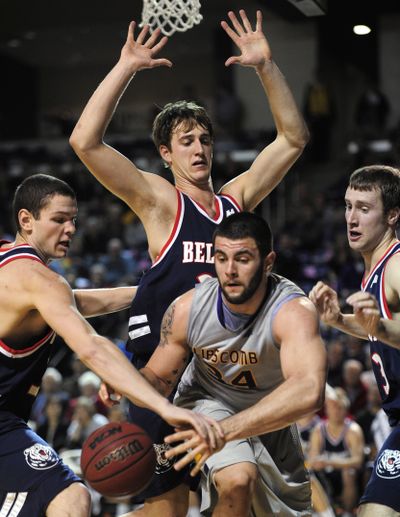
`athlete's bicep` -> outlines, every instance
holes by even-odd
[[[77,346],[78,343],[82,343],[82,338],[93,331],[91,327],[77,310],[72,290],[64,278],[41,265],[34,265],[29,276],[25,280],[25,286],[29,294],[31,301],[33,307],[38,310],[42,317],[50,327],[70,345]]]
[[[175,386],[187,365],[190,357],[190,350],[187,341],[187,328],[192,296],[191,290],[171,303],[164,315],[161,326],[160,335],[160,342],[146,366],[154,375],[168,385],[171,389]]]
[[[319,325],[316,310],[311,301],[304,297],[298,297],[288,302],[281,307],[276,316],[274,321],[273,328],[275,338],[280,345],[282,370],[285,378],[308,376],[312,375],[318,377],[321,382],[325,385],[326,362],[326,353],[324,345],[319,332]]]

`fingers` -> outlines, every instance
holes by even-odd
[[[256,30],[257,32],[261,32],[262,30],[262,12],[259,10],[257,10],[256,17]]]
[[[229,11],[228,14],[228,16],[234,28],[239,36],[245,35],[244,34],[245,32],[242,26],[238,20],[235,13],[233,11]],[[245,16],[245,12],[242,10],[240,11],[244,13]],[[251,28],[250,26],[250,30],[251,32]]]
[[[127,42],[129,42],[131,40],[135,41],[134,40],[134,31],[136,26],[136,22],[135,21],[131,21],[128,28]]]
[[[244,28],[246,32],[252,32],[253,30],[247,16],[245,11],[242,8],[239,12]]]
[[[138,36],[136,40],[137,44],[142,45],[149,31],[149,25],[147,24],[145,25],[144,25]]]
[[[111,407],[115,405],[119,404],[120,401],[122,397],[121,394],[114,392],[114,390],[109,386],[105,383],[101,383],[101,385],[98,393],[99,393],[100,398],[102,401],[107,407]]]

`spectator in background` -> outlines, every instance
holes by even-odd
[[[103,265],[106,271],[105,276],[105,281],[108,285],[127,284],[129,285],[133,283],[135,279],[135,273],[136,263],[133,257],[133,253],[131,251],[123,249],[123,243],[121,239],[114,237],[107,242],[107,253],[101,256],[99,263]]]
[[[328,384],[333,387],[343,386],[343,366],[345,359],[345,350],[343,342],[341,339],[337,338],[327,343],[328,372],[327,379]]]
[[[73,413],[71,422],[67,429],[67,438],[66,443],[68,448],[81,448],[87,437],[95,430],[108,422],[108,419],[104,415],[97,413],[95,403],[88,397],[80,396],[77,401]]]
[[[362,363],[355,359],[347,359],[343,365],[343,386],[350,401],[349,412],[354,416],[367,406],[367,388],[361,380],[361,376],[364,369]]]
[[[329,89],[325,81],[321,70],[317,70],[313,81],[308,84],[305,91],[303,109],[304,116],[309,128],[311,137],[308,149],[309,155],[314,162],[322,162],[328,160],[330,156],[331,140],[331,136],[335,112],[334,103]]]
[[[350,402],[343,388],[334,388],[334,394],[327,394],[325,405],[327,419],[316,426],[311,434],[308,461],[309,467],[315,471],[324,471],[324,478],[329,482],[329,488],[333,501],[339,504],[345,512],[342,516],[350,517],[357,504],[359,496],[358,485],[358,475],[363,464],[364,456],[364,439],[361,427],[355,422],[347,417]]]
[[[56,394],[48,397],[45,406],[44,417],[41,424],[37,427],[36,433],[40,436],[52,447],[59,453],[66,445],[66,437],[68,424],[65,417],[66,401]]]
[[[361,139],[365,141],[376,139],[380,139],[385,136],[390,110],[390,105],[386,96],[379,88],[375,81],[369,80],[367,87],[360,97],[357,103],[355,113],[355,121],[357,129]]]
[[[38,426],[45,420],[45,411],[46,405],[50,397],[56,394],[62,402],[66,403],[69,399],[69,395],[63,388],[63,378],[60,372],[55,367],[48,367],[45,372],[42,379],[40,391],[35,400],[32,409],[31,418]]]

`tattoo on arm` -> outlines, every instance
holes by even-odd
[[[163,318],[161,328],[161,333],[159,346],[164,346],[168,344],[168,337],[172,332],[172,326],[174,321],[175,307],[174,301],[169,307],[166,312]]]

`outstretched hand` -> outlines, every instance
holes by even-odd
[[[222,449],[225,444],[225,439],[219,426],[214,422],[211,427],[214,436],[212,441],[207,441],[192,429],[188,430],[178,431],[171,435],[165,437],[165,442],[169,444],[180,442],[176,446],[166,451],[165,455],[168,459],[185,454],[174,465],[175,470],[180,470],[193,462],[196,462],[190,473],[194,477],[201,469],[211,455],[216,452]]]
[[[224,433],[219,423],[211,418],[192,411],[169,404],[166,411],[159,415],[176,429],[177,433],[170,436],[174,437],[178,435],[186,437],[189,436],[192,438],[191,446],[195,442],[200,446],[198,452],[202,452],[206,450],[215,451],[224,440]],[[172,457],[179,453],[172,453],[176,449],[172,449],[171,453],[168,457]],[[178,469],[191,462],[191,459],[177,468]],[[180,438],[175,438],[168,443],[172,443]],[[187,451],[187,447],[181,450]],[[186,446],[186,443],[181,445]]]
[[[341,312],[337,292],[320,280],[312,289],[309,294],[309,297],[316,307],[322,321],[329,325],[333,325],[339,320]]]
[[[134,72],[144,69],[153,68],[161,66],[172,67],[172,62],[165,58],[155,58],[159,51],[164,47],[168,40],[167,36],[160,37],[161,31],[158,27],[148,38],[149,30],[149,26],[145,25],[139,33],[136,39],[134,34],[136,22],[132,21],[129,26],[127,39],[121,51],[121,60],[129,64]]]
[[[245,11],[243,9],[239,11],[241,22],[240,22],[234,12],[230,11],[228,13],[233,28],[225,21],[221,21],[221,26],[236,45],[242,53],[238,56],[231,56],[225,63],[226,67],[232,64],[239,64],[243,66],[259,67],[264,65],[267,61],[271,60],[271,51],[267,40],[262,30],[262,13],[258,9],[256,17],[256,27],[254,32]]]
[[[353,313],[358,323],[363,327],[367,334],[376,336],[381,319],[381,315],[377,299],[371,293],[360,291],[353,294],[346,299],[346,302],[353,307]]]

